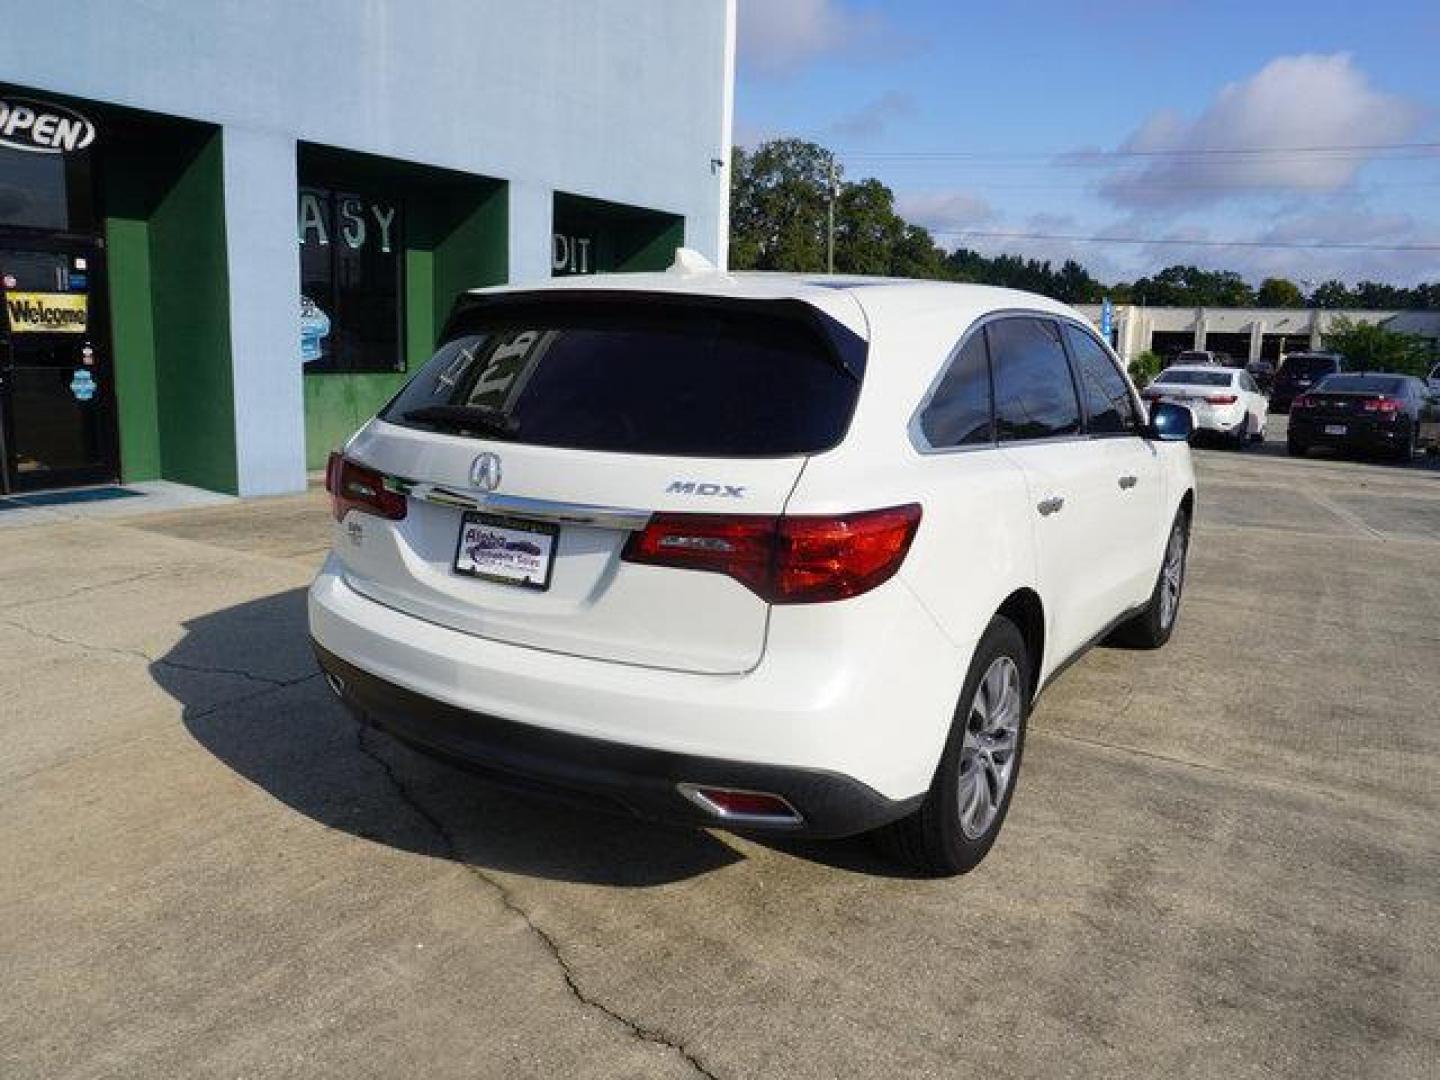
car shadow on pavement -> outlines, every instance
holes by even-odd
[[[622,887],[647,887],[688,879],[740,861],[744,855],[705,830],[659,826],[493,785],[469,773],[413,751],[384,734],[361,726],[329,691],[314,662],[308,636],[304,590],[296,589],[231,607],[186,622],[184,637],[150,669],[155,682],[182,704],[185,727],[198,742],[233,771],[289,807],[323,825],[399,849],[490,869],[566,881]]]

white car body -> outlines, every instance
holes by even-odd
[[[1267,429],[1268,399],[1246,370],[1205,365],[1177,365],[1161,372],[1142,394],[1147,402],[1167,401],[1182,405],[1191,410],[1197,430],[1228,436],[1242,442],[1247,439],[1263,439]]]
[[[476,291],[460,304],[585,297],[784,307],[822,318],[861,346],[864,369],[852,415],[837,445],[812,454],[763,457],[688,457],[578,450],[427,430],[374,418],[348,442],[346,458],[379,473],[406,516],[394,521],[352,508],[335,524],[333,550],[309,592],[310,630],[335,690],[365,713],[370,682],[405,699],[390,711],[438,709],[431,726],[406,731],[403,717],[381,724],[423,748],[477,762],[517,731],[544,744],[500,769],[559,786],[597,791],[639,813],[719,825],[784,828],[837,836],[882,824],[915,807],[931,786],[976,645],[1000,610],[1035,612],[1033,691],[1152,596],[1177,512],[1192,506],[1195,484],[1187,445],[1128,434],[1067,436],[931,451],[916,421],[960,343],[992,319],[1029,315],[1094,336],[1078,312],[1049,299],[1014,291],[967,285],[779,275],[735,275],[702,271],[563,279],[535,287]],[[896,573],[862,594],[826,602],[772,603],[726,574],[627,562],[626,544],[658,514],[784,515],[785,520],[917,505],[921,517]],[[549,587],[542,591],[457,574],[457,538],[466,506],[559,525]],[[688,785],[694,780],[784,793],[796,819],[775,822],[710,808]],[[595,749],[598,777],[581,761],[541,762],[548,740]],[[1118,361],[1106,352],[1142,422],[1145,414]],[[645,761],[644,793],[629,768],[638,753]]]

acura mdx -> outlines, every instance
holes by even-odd
[[[1147,412],[1114,353],[1073,309],[1036,295],[980,286],[832,277],[722,274],[685,252],[668,274],[601,276],[471,292],[459,299],[435,357],[331,461],[326,478],[335,517],[333,551],[309,592],[310,633],[331,687],[363,720],[416,747],[523,786],[559,789],[640,816],[750,832],[835,837],[882,829],[892,848],[933,874],[974,867],[994,843],[1015,790],[1030,709],[1038,693],[1090,645],[1114,635],[1143,648],[1164,645],[1176,624],[1195,502],[1188,409],[1167,403]]]

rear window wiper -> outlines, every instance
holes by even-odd
[[[497,436],[513,436],[518,428],[513,418],[498,410],[457,405],[433,405],[410,410],[401,415],[405,421],[427,425],[450,432],[478,434]]]

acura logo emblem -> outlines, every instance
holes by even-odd
[[[490,452],[486,452],[477,456],[472,464],[470,471],[470,479],[473,487],[486,491],[494,491],[499,486],[502,476],[501,460],[497,454]]]

